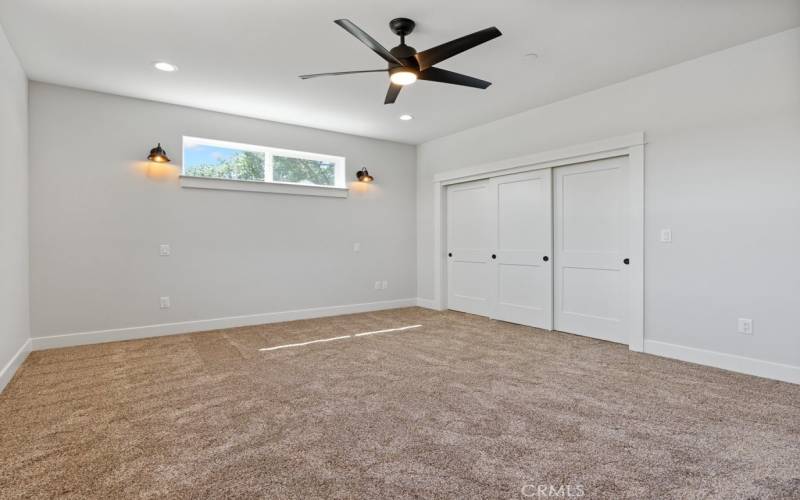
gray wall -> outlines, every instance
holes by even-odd
[[[794,29],[592,92],[425,143],[418,149],[418,296],[432,299],[433,232],[432,221],[432,176],[438,172],[639,131],[645,131],[645,339],[796,366],[800,366],[800,338],[797,327],[797,312],[800,308],[800,194],[800,29]],[[754,318],[754,336],[736,334],[738,317]],[[658,242],[660,228],[672,228],[673,244]]]
[[[28,209],[28,81],[0,26],[0,390],[14,370],[2,371],[29,338],[29,313],[28,290],[29,280]]]
[[[31,329],[34,337],[319,307],[416,298],[415,150],[412,146],[39,83],[30,84],[31,195]],[[346,156],[348,183],[356,170],[366,165],[377,180],[365,190],[352,188],[348,199],[189,189],[178,186],[181,135],[201,137]],[[141,160],[159,140],[172,157],[175,166],[161,167]],[[159,310],[159,296],[171,296],[172,308]],[[172,256],[159,257],[160,243],[171,244]],[[388,280],[388,290],[374,291],[375,280]],[[362,245],[359,254],[352,251],[355,241]]]

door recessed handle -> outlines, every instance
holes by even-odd
[[[629,258],[625,258],[623,261],[623,262],[625,265],[629,265],[630,264],[630,260]]]
[[[496,254],[492,254],[491,258],[494,259],[496,259]]]
[[[449,254],[448,252],[448,257],[453,257],[451,256],[453,255],[451,251]]]
[[[545,262],[549,261],[549,257],[548,256],[544,256],[543,259],[544,263]]]

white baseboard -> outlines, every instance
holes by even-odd
[[[435,310],[441,310],[436,304],[434,300],[432,299],[416,298],[416,305],[419,307]]]
[[[72,333],[60,335],[32,338],[32,350],[41,350],[98,343],[128,340],[237,327],[349,314],[416,306],[417,302],[415,298],[404,299],[295,310],[267,313],[151,325],[104,330]]]
[[[32,342],[29,338],[2,369],[0,372],[0,391],[1,393],[11,380],[18,369],[31,351]]]
[[[713,351],[688,347],[662,342],[650,340],[645,340],[644,352],[650,354],[728,370],[796,384],[800,384],[800,366],[796,366],[777,363]]]

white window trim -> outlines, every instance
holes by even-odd
[[[224,179],[209,177],[187,176],[180,175],[180,184],[182,188],[205,189],[236,191],[242,191],[298,195],[332,197],[347,198],[350,190],[345,187],[323,186],[288,183]]]
[[[261,153],[265,153],[265,181],[259,181],[228,179],[209,177],[180,175],[180,185],[185,188],[208,189],[302,195],[311,196],[347,197],[349,190],[346,186],[346,162],[344,157],[255,145],[189,136],[183,136],[181,151],[182,156],[187,142],[194,142],[206,145]],[[272,156],[281,156],[318,161],[331,162],[335,163],[335,173],[334,186],[313,185],[273,181]],[[183,173],[183,158],[181,158],[182,168]]]

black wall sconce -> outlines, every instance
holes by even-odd
[[[356,176],[359,182],[366,182],[368,183],[374,181],[374,177],[370,175],[366,167],[365,167],[360,170],[356,172]]]
[[[148,160],[161,163],[169,162],[171,161],[167,155],[166,151],[162,148],[159,142],[158,145],[150,150],[150,153],[147,158]]]

